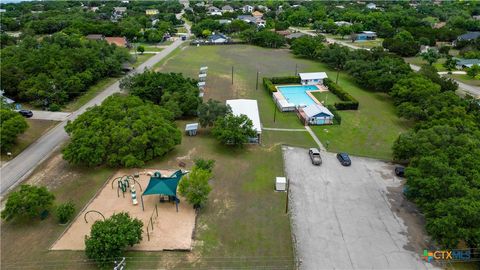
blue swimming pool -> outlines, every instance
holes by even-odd
[[[307,95],[306,91],[308,91],[319,90],[317,86],[313,85],[296,85],[292,86],[277,86],[277,88],[282,94],[289,103],[292,103],[296,105],[311,105],[315,104],[314,100]]]

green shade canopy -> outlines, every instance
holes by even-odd
[[[161,195],[176,196],[176,192],[178,184],[181,178],[184,174],[180,169],[168,177],[162,177],[159,172],[155,172],[153,176],[151,176],[149,183],[147,187],[141,196],[148,195],[154,195],[156,194]]]

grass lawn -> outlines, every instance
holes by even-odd
[[[332,93],[328,91],[329,92],[314,92],[312,93],[314,97],[325,105],[332,105],[337,102],[341,102],[341,101],[337,96]]]
[[[61,110],[70,112],[75,111],[77,110],[88,102],[107,87],[108,86],[114,83],[114,82],[119,79],[115,77],[109,77],[101,80],[94,85],[92,86],[83,94],[67,104],[67,105]]]
[[[158,52],[163,50],[163,48],[161,48],[157,47],[158,44],[140,43],[138,43],[134,45],[131,50],[134,51],[138,46],[142,46],[144,47],[146,52]],[[160,45],[164,45],[163,43]]]
[[[50,129],[55,126],[59,122],[55,121],[46,120],[30,119],[25,119],[28,123],[29,127],[24,133],[19,135],[17,138],[16,144],[13,147],[10,152],[12,153],[12,159],[16,156]],[[1,162],[7,161],[9,159],[6,155],[6,153],[1,152]]]
[[[415,56],[417,57],[408,57],[404,58],[407,63],[417,65],[417,66],[421,66],[427,64],[429,64],[419,56]],[[445,67],[443,67],[443,63],[445,63],[446,59],[447,58],[440,58],[437,62],[432,65],[439,71],[447,71]]]
[[[480,87],[480,80],[478,79],[472,78],[469,76],[465,74],[450,74],[445,76],[449,76],[447,77],[454,79],[469,85]]]
[[[143,54],[137,54],[137,59],[133,65],[135,68],[139,66],[151,57],[155,55],[156,54],[145,53]]]
[[[183,26],[177,28],[178,33],[187,33],[187,31],[185,27]]]

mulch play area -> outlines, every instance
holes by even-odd
[[[128,177],[129,184],[124,186],[125,193],[119,187],[119,180],[123,182],[127,178],[125,171],[120,171],[106,182],[106,183],[89,204],[84,208],[50,249],[53,250],[85,250],[85,235],[90,235],[90,229],[95,221],[103,219],[102,214],[106,219],[115,213],[128,212],[130,216],[142,220],[144,224],[143,230],[143,240],[132,248],[132,250],[152,251],[171,250],[192,250],[192,237],[195,224],[195,209],[183,198],[179,196],[178,211],[174,200],[169,200],[168,196],[157,195],[160,191],[176,186],[174,178],[167,178],[180,173],[177,178],[181,178],[181,172],[172,170],[147,170],[136,175]],[[132,184],[136,193],[136,204],[133,203],[131,189]],[[159,172],[162,178],[155,177],[154,172]],[[145,195],[141,196],[146,189],[148,190]],[[159,185],[155,185],[154,180],[156,180]],[[144,209],[142,209],[142,196]]]

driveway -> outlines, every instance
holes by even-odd
[[[48,111],[32,110],[33,114],[34,115],[30,118],[32,119],[49,120],[59,121],[62,121],[66,120],[71,113],[65,112],[52,112]]]
[[[292,231],[294,236],[297,255],[300,261],[300,269],[433,269],[433,266],[421,260],[419,248],[409,242],[409,238],[415,238],[408,234],[409,228],[405,225],[405,221],[392,211],[392,202],[387,188],[401,186],[401,180],[393,175],[393,165],[381,161],[364,158],[352,157],[351,167],[341,167],[334,153],[322,152],[323,165],[314,167],[310,162],[306,149],[287,147],[283,147],[286,175],[290,182],[290,207],[292,223]]]

